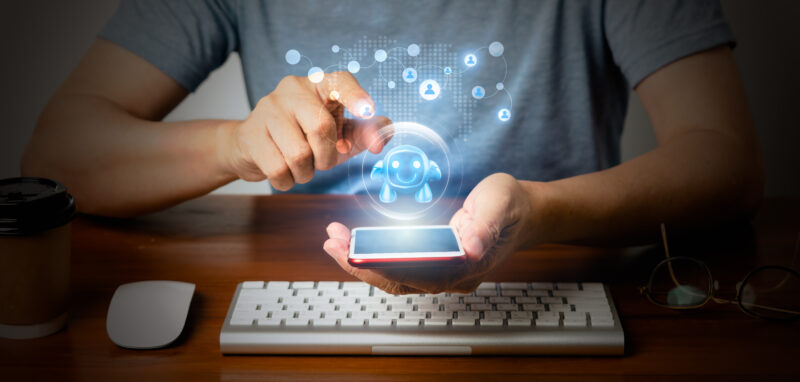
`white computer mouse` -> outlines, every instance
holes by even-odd
[[[109,308],[106,322],[107,332],[111,340],[119,346],[132,349],[151,349],[163,347],[168,345],[178,338],[184,327],[195,288],[195,284],[175,281],[143,281],[124,284],[117,288],[112,298]]]

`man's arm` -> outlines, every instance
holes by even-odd
[[[643,81],[635,88],[652,122],[659,146],[650,152],[607,170],[546,183],[521,182],[528,194],[534,212],[529,216],[533,242],[627,243],[642,237],[652,237],[660,222],[677,227],[700,227],[752,213],[759,204],[763,193],[763,174],[760,150],[736,64],[729,47],[718,47],[679,60],[657,71]]]
[[[187,92],[172,79],[145,60],[117,45],[98,40],[45,108],[23,158],[22,175],[48,177],[63,182],[75,197],[81,212],[108,216],[127,217],[158,210],[207,193],[237,178],[253,181],[268,179],[275,189],[286,190],[295,184],[308,182],[317,170],[327,170],[367,148],[379,153],[384,144],[376,132],[390,121],[381,117],[352,120],[343,118],[345,107],[354,115],[362,118],[361,110],[374,110],[374,103],[351,74],[344,72],[326,73],[324,81],[315,84],[304,77],[285,77],[273,92],[261,99],[245,121],[202,120],[165,123],[160,120],[186,96]],[[330,99],[334,85],[340,98]]]
[[[82,212],[116,216],[129,216],[158,209],[207,192],[235,179],[235,175],[226,169],[217,145],[223,141],[217,138],[224,121],[205,120],[168,123],[158,122],[187,95],[187,91],[165,74],[140,57],[112,43],[97,40],[66,81],[52,98],[40,116],[36,129],[23,157],[22,175],[50,177],[65,183],[78,200]]]

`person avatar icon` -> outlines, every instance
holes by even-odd
[[[433,88],[433,85],[430,83],[427,84],[427,89],[424,93],[424,94],[429,95],[434,95],[436,94],[432,88]]]
[[[473,56],[468,56],[468,60],[467,64],[475,65],[473,64],[475,64]]]
[[[449,67],[445,67],[444,69],[444,73],[447,75],[451,74],[452,72],[451,68]]]
[[[419,89],[419,94],[424,100],[431,101],[437,99],[441,92],[441,88],[437,81],[430,79],[426,79],[420,84]]]
[[[464,62],[468,67],[472,67],[476,65],[477,63],[477,59],[475,55],[473,54],[469,54],[464,58]]]
[[[510,120],[511,116],[510,114],[510,110],[503,108],[498,113],[498,118],[499,120],[504,122]]]
[[[482,99],[485,95],[485,91],[483,87],[479,86],[475,86],[472,90],[472,94],[473,98],[478,99]]]
[[[364,106],[363,108],[362,115],[365,117],[369,117],[371,114],[370,106]]]
[[[403,73],[402,77],[405,82],[410,83],[415,82],[417,78],[417,71],[413,68],[406,68]]]

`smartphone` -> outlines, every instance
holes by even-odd
[[[355,267],[366,268],[410,267],[459,264],[467,258],[457,235],[451,226],[444,225],[440,226],[365,227],[356,228],[351,231],[350,252],[348,259],[349,264]]]

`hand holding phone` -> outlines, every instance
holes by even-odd
[[[356,228],[351,231],[351,242],[348,263],[354,267],[365,268],[386,268],[435,266],[461,264],[465,261],[466,255],[456,232],[450,226],[442,225],[440,226],[409,226],[387,227],[366,227]]]

